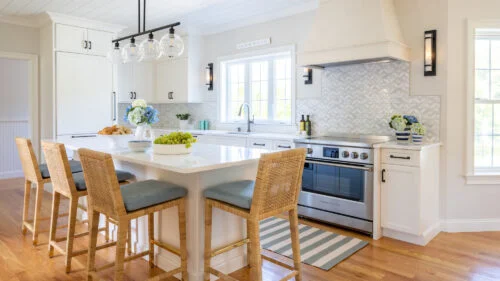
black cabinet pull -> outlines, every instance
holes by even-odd
[[[381,181],[385,183],[386,182],[385,178],[385,174],[386,170],[384,169],[383,168],[381,175]]]
[[[173,99],[173,92],[169,92],[168,95],[168,99],[171,100]]]
[[[130,99],[134,99],[134,97],[133,92],[130,92]]]
[[[89,41],[89,50],[93,49],[92,48],[92,43],[93,42]]]
[[[134,90],[133,94],[134,92],[134,99],[137,99],[137,94]]]
[[[390,155],[390,158],[394,159],[398,159],[409,160],[412,158],[410,156],[402,157],[403,156],[398,156]]]
[[[88,47],[88,41],[86,40],[84,40],[84,49],[87,49]]]
[[[265,146],[265,144],[257,143],[253,143],[254,146]]]
[[[292,147],[290,146],[286,146],[278,145],[278,148],[282,148],[289,149]]]

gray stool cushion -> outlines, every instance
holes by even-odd
[[[252,202],[253,194],[254,190],[255,182],[250,180],[246,180],[244,181],[240,181],[227,183],[212,187],[204,190],[204,197],[224,202],[245,209],[250,209]]]
[[[73,173],[79,173],[83,171],[81,164],[79,161],[71,160],[69,160],[69,162],[72,174]],[[46,164],[40,164],[39,167],[43,179],[51,178],[50,177],[50,176],[48,168]]]
[[[83,191],[87,189],[86,186],[83,173],[76,173],[74,174],[73,175],[73,179],[76,187],[78,191]],[[121,183],[134,178],[134,175],[128,172],[119,170],[115,170],[119,182]]]
[[[142,181],[125,185],[121,187],[121,192],[127,212],[130,212],[145,208],[183,197],[187,195],[187,189],[170,183],[156,180],[145,180],[147,181]]]

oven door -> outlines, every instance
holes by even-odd
[[[334,162],[327,162],[311,160],[306,160],[304,167],[302,183],[302,190],[299,200],[299,205],[362,219],[373,221],[373,169],[371,165],[356,165]]]

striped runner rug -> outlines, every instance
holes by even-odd
[[[300,249],[302,262],[325,270],[329,270],[333,267],[359,250],[368,245],[368,242],[352,237],[345,236],[326,231],[310,226],[299,224]],[[290,235],[289,224],[288,220],[275,217],[271,217],[260,222],[260,236],[262,248],[290,258],[293,256]]]

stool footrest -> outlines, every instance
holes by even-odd
[[[241,240],[228,245],[222,247],[214,250],[211,253],[211,257],[214,257],[223,253],[227,252],[231,250],[242,246],[250,242],[251,241],[247,238]]]
[[[166,243],[155,240],[152,240],[149,242],[157,246],[174,254],[180,257],[181,255],[180,249],[177,248],[173,246]]]
[[[147,279],[149,281],[158,281],[163,280],[174,275],[182,272],[182,267],[181,269],[180,267],[173,270],[166,272],[162,273],[158,275]]]
[[[124,258],[124,262],[127,262],[136,259],[140,258],[149,254],[149,249],[148,251],[144,251],[134,255]],[[109,268],[113,267],[115,264],[115,262],[113,262],[97,268],[95,270],[96,272],[99,271]],[[112,242],[110,243],[116,244],[116,242]]]
[[[209,269],[210,273],[216,276],[222,280],[231,281],[240,281],[223,273],[211,267]]]
[[[277,260],[272,258],[265,255],[261,255],[262,259],[270,262],[282,267],[293,271],[295,268],[289,265]]]

